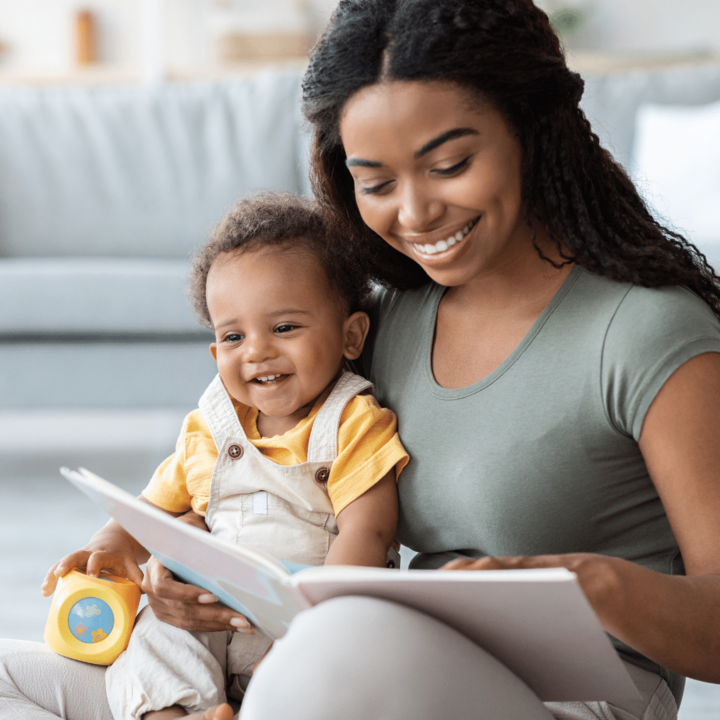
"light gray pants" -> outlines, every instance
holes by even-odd
[[[296,618],[284,640],[278,641],[250,683],[242,708],[242,720],[504,720],[676,720],[677,711],[668,687],[656,675],[628,666],[643,699],[622,709],[605,703],[556,703],[543,705],[511,672],[457,632],[425,615],[391,603],[365,598],[345,598],[326,602]],[[49,720],[60,717],[70,720],[112,720],[105,692],[104,668],[62,658],[40,644],[17,641],[0,641],[0,720]]]
[[[276,644],[254,675],[243,701],[241,720],[439,720],[552,720],[676,720],[676,703],[666,683],[654,674],[626,665],[643,698],[622,708],[605,703],[543,703],[509,670],[458,632],[424,614],[396,604],[371,598],[351,597],[328,601],[296,617],[287,635]]]

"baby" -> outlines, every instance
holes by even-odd
[[[240,201],[224,219],[193,262],[189,293],[199,319],[216,333],[210,350],[219,372],[185,421],[173,455],[160,465],[143,494],[144,500],[195,525],[205,523],[212,534],[267,552],[282,561],[316,565],[326,563],[383,567],[396,564],[397,477],[409,459],[397,436],[395,414],[377,405],[368,382],[343,367],[360,356],[369,327],[369,317],[361,308],[369,290],[365,278],[342,253],[339,239],[332,236],[313,202],[290,194],[263,194]],[[174,718],[201,711],[226,701],[226,693],[239,701],[254,669],[272,642],[266,637],[240,625],[239,632],[190,633],[160,621],[146,608],[138,617],[128,648],[106,672],[108,698],[115,720]],[[96,576],[102,568],[133,579],[141,578],[139,567],[148,554],[112,520],[81,550],[67,556],[49,571],[42,591],[50,595],[58,578],[77,566]]]

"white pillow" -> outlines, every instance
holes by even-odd
[[[710,104],[695,106],[644,105],[640,107],[636,119],[636,130],[633,154],[633,175],[642,195],[665,223],[683,234],[703,251],[716,269],[720,269],[720,101]]]

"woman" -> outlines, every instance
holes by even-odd
[[[499,670],[430,621],[383,603],[349,599],[323,605],[303,616],[258,672],[246,700],[243,717],[448,717],[675,718],[685,676],[720,683],[720,525],[720,453],[716,440],[720,427],[720,292],[719,280],[692,245],[655,222],[624,172],[600,146],[578,104],[584,85],[569,69],[546,16],[528,0],[348,0],[341,3],[313,53],[304,84],[304,112],[314,128],[315,191],[386,289],[378,295],[375,344],[366,364],[380,400],[398,413],[402,438],[412,459],[400,484],[400,540],[419,552],[414,566],[452,569],[565,567],[573,571],[640,690],[643,699],[620,708],[606,702],[534,704]],[[270,684],[288,684],[292,705],[270,697]]]
[[[414,565],[449,569],[565,566],[573,571],[639,689],[639,699],[620,708],[607,702],[542,704],[518,679],[475,645],[439,622],[398,606],[365,598],[334,599],[302,614],[258,668],[244,699],[242,719],[414,718],[665,720],[676,717],[684,675],[720,683],[720,528],[720,455],[715,441],[720,430],[720,289],[718,279],[691,245],[654,221],[623,171],[599,145],[578,105],[583,81],[568,70],[548,19],[527,0],[343,0],[313,54],[304,89],[304,112],[315,128],[315,190],[381,284],[366,366],[381,401],[398,412],[401,435],[412,457],[400,484],[400,539],[420,553]],[[229,629],[234,613],[203,601],[202,591],[175,582],[155,563],[144,580],[156,615],[174,624],[196,630]],[[88,682],[65,715],[79,720],[82,701],[99,689]],[[228,707],[207,712],[208,717],[227,717]]]

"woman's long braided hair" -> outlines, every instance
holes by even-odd
[[[497,107],[516,134],[522,148],[522,191],[527,220],[541,223],[566,257],[596,274],[646,287],[685,285],[703,298],[720,318],[720,280],[694,245],[655,220],[624,170],[600,144],[579,104],[584,86],[582,78],[567,67],[561,45],[546,15],[529,0],[342,0],[313,51],[303,83],[303,112],[314,128],[312,164],[314,192],[380,284],[401,290],[417,288],[429,280],[418,264],[392,248],[364,224],[359,214],[339,130],[339,121],[347,100],[360,89],[386,80],[450,82]]]

